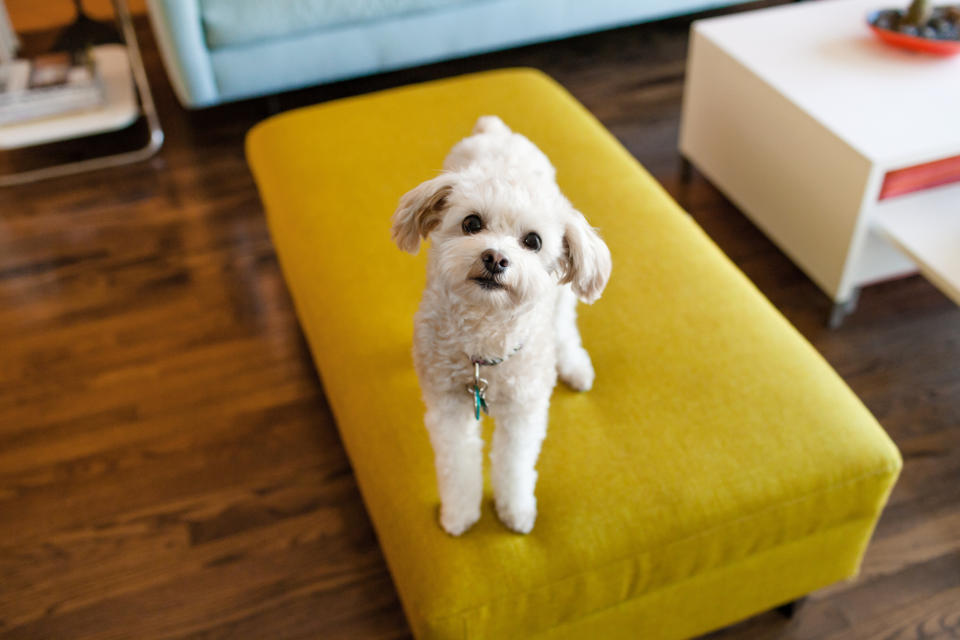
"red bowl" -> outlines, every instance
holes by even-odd
[[[890,45],[909,50],[942,56],[951,56],[960,54],[960,40],[938,40],[909,35],[895,31],[878,27],[875,24],[879,11],[868,14],[867,21],[869,27],[879,39]]]

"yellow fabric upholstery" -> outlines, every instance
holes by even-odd
[[[601,125],[557,84],[534,70],[504,70],[382,92],[282,114],[256,127],[248,137],[248,156],[262,195],[278,254],[349,456],[412,628],[418,638],[679,638],[709,631],[853,574],[900,468],[899,453],[878,424],[838,376]],[[438,497],[418,386],[411,362],[412,319],[424,282],[425,255],[411,257],[391,245],[388,222],[400,195],[438,172],[445,154],[483,114],[495,114],[536,143],[554,161],[562,190],[606,238],[614,258],[613,276],[602,300],[581,310],[580,328],[598,374],[594,390],[580,395],[558,385],[553,397],[550,428],[538,467],[539,520],[528,537],[506,531],[493,512],[488,491],[481,521],[460,539],[447,536],[437,524]]]

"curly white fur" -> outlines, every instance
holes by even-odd
[[[404,194],[393,217],[392,237],[400,248],[415,254],[422,238],[430,238],[427,283],[415,320],[414,361],[427,409],[425,419],[435,456],[443,528],[452,535],[462,534],[479,519],[483,485],[482,470],[483,442],[466,387],[473,379],[473,360],[502,360],[501,364],[482,366],[481,376],[490,382],[486,398],[496,424],[491,451],[492,477],[497,512],[502,522],[513,531],[528,533],[536,519],[536,463],[547,428],[549,401],[558,376],[574,389],[586,391],[592,386],[595,373],[576,326],[577,297],[590,304],[600,296],[610,275],[611,259],[607,246],[557,188],[554,169],[545,155],[525,137],[512,132],[497,116],[480,117],[471,136],[454,146],[444,162],[444,173]],[[485,251],[507,266],[496,274],[484,266]],[[465,218],[479,215],[483,228],[473,233],[464,228]],[[537,233],[542,244],[537,251],[525,245],[524,238]]]

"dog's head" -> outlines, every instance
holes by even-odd
[[[611,271],[611,255],[605,243],[555,187],[550,189],[540,183],[528,184],[509,177],[487,175],[482,172],[469,170],[457,173],[449,172],[423,183],[403,196],[393,217],[392,237],[400,248],[411,253],[417,253],[421,239],[429,238],[432,244],[431,268],[447,289],[468,300],[503,308],[534,300],[550,287],[569,282],[581,300],[592,304],[602,293]]]

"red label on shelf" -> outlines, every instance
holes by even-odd
[[[960,182],[960,155],[949,158],[889,172],[886,174],[879,198],[881,200],[955,182]]]

